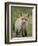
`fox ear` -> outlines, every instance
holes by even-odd
[[[29,13],[27,13],[27,17],[29,18]]]
[[[29,19],[29,14],[28,13],[26,14]]]

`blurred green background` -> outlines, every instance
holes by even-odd
[[[12,26],[11,30],[12,28],[11,33],[11,38],[15,37],[15,22],[17,19],[18,18],[23,15],[21,14],[24,13],[22,14],[27,14],[28,12],[29,15],[29,19],[28,30],[27,35],[28,37],[32,36],[32,8],[28,7],[18,7],[12,6],[11,9],[11,26]]]

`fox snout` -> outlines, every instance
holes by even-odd
[[[22,24],[25,24],[25,22],[22,22]]]

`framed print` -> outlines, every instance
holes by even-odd
[[[5,5],[5,43],[9,44],[10,43],[22,43],[33,42],[37,42],[37,4],[33,4],[25,3],[20,3],[16,2],[18,3],[14,2],[6,2]]]
[[[38,41],[38,15],[37,17],[37,43]],[[38,14],[38,3],[37,5],[37,16]]]

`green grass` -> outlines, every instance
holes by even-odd
[[[32,24],[29,24],[28,26],[28,30],[27,34],[28,36],[32,36]]]

